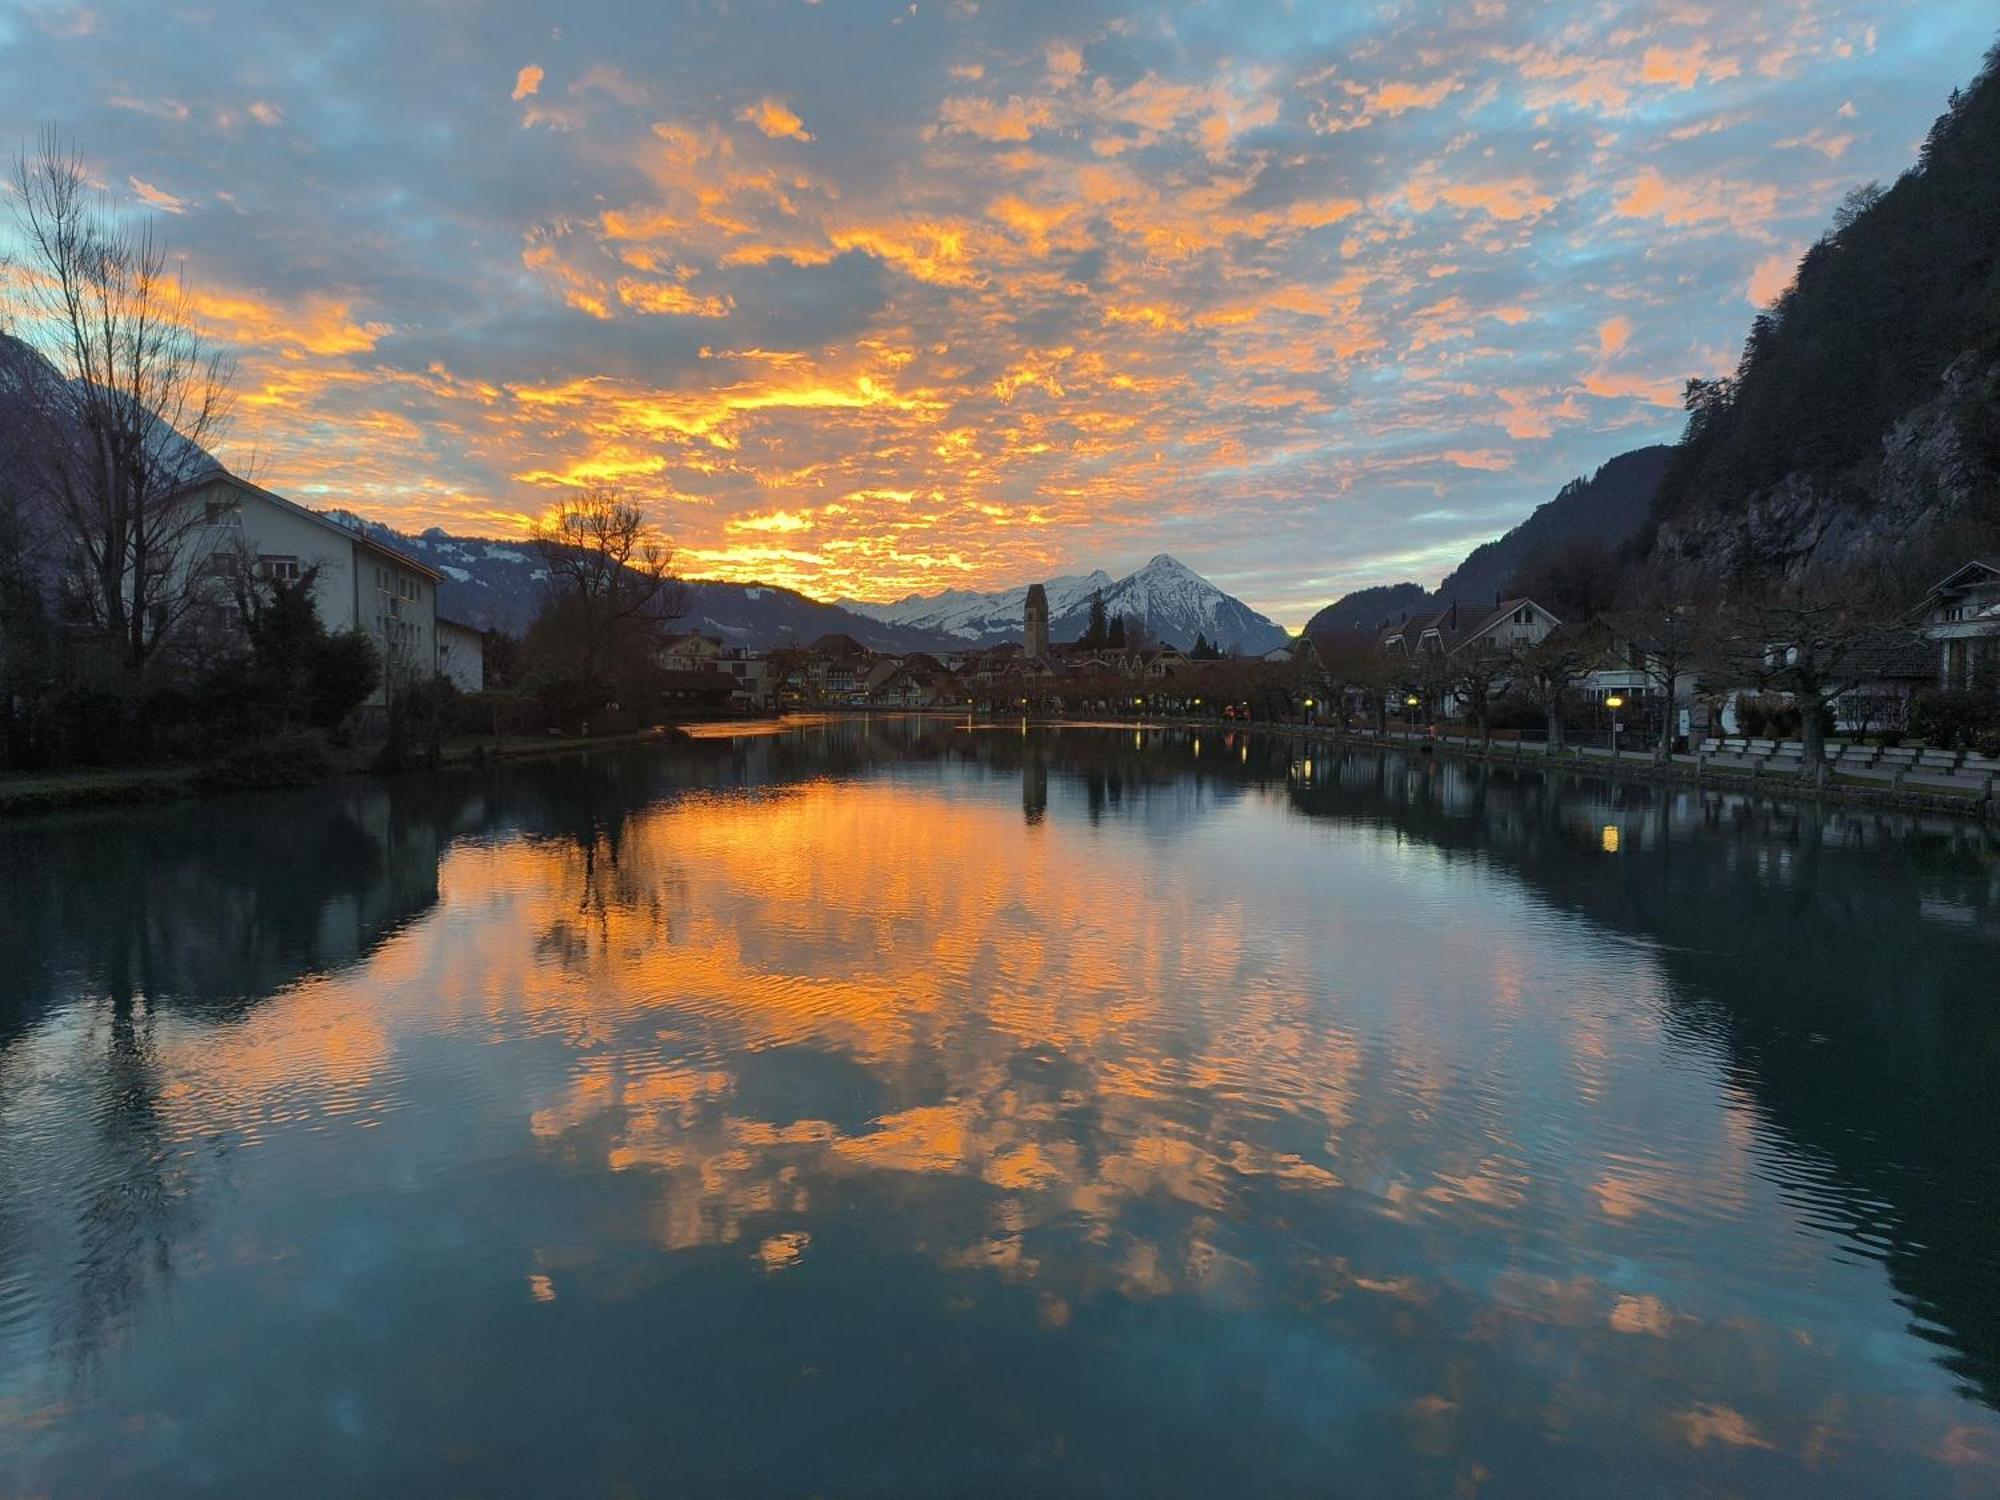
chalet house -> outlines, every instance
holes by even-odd
[[[932,658],[921,653],[905,659],[883,658],[863,678],[863,688],[869,703],[883,707],[920,708],[953,701],[958,696],[950,674]]]
[[[2000,676],[2000,560],[1971,560],[1936,584],[1918,607],[1919,629],[1936,651],[1936,683],[1949,689],[1993,684]]]
[[[1439,610],[1408,616],[1402,621],[1385,627],[1380,636],[1380,647],[1392,655],[1413,657],[1422,652],[1445,654],[1457,642],[1459,630],[1459,609],[1454,603]]]
[[[720,639],[696,633],[680,633],[666,636],[655,655],[658,663],[669,670],[688,671],[707,671],[715,669],[724,656],[724,644]]]
[[[327,630],[364,633],[373,641],[385,664],[384,680],[369,701],[381,705],[392,682],[415,671],[426,676],[447,669],[451,654],[474,651],[477,634],[466,632],[440,640],[435,600],[442,574],[360,533],[219,468],[184,486],[175,496],[202,510],[185,565],[217,580],[218,599],[206,614],[211,624],[222,616],[221,582],[240,567],[265,580],[295,580],[312,573],[315,608]]]
[[[1504,652],[1535,646],[1562,623],[1554,614],[1531,599],[1523,598],[1499,601],[1491,614],[1459,638],[1451,649],[1461,651],[1469,649],[1488,648]]]

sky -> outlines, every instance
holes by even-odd
[[[1852,186],[1895,176],[2000,29],[1989,0],[1466,0],[1445,4],[879,0],[345,0],[0,2],[0,143],[11,149],[51,122],[79,145],[118,214],[151,214],[187,274],[205,328],[239,360],[237,414],[220,457],[290,497],[419,528],[514,536],[577,485],[621,485],[676,542],[683,571],[873,600],[1133,565],[1166,550],[1289,627],[1350,588],[1408,578],[1432,585],[1464,554],[1618,452],[1677,435],[1682,382],[1733,367],[1744,331]]]

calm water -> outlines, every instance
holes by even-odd
[[[0,828],[0,1495],[280,1495],[1623,1493],[1993,1494],[2000,1485],[2000,862],[1965,829],[1403,759],[1129,728],[1028,733],[881,719],[440,778]]]

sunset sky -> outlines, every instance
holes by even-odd
[[[1348,588],[1409,577],[1425,582],[1611,455],[1677,433],[1681,382],[1731,367],[1747,324],[1852,185],[1897,174],[2000,27],[1990,0],[1737,0],[1328,4],[777,0],[470,4],[470,0],[0,4],[0,137],[10,148],[48,121],[72,135],[121,207],[157,213],[214,333],[241,359],[240,408],[222,457],[305,504],[346,506],[405,527],[513,535],[572,483],[624,483],[680,545],[686,571],[871,598],[1132,565],[1166,549],[1290,627]]]

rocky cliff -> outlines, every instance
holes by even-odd
[[[1658,522],[1652,549],[1654,560],[1682,575],[1722,582],[1748,574],[1794,574],[1813,566],[1844,571],[1872,565],[1965,522],[1977,527],[2000,525],[2000,356],[1971,350],[1947,366],[1935,397],[1907,413],[1880,437],[1879,452],[1866,462],[1829,477],[1801,469],[1749,494],[1681,508]]]

